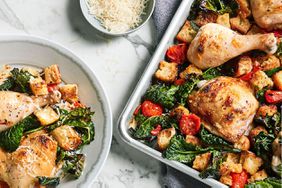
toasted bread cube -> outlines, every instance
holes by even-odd
[[[256,116],[257,117],[263,117],[263,118],[267,116],[272,116],[277,113],[277,106],[275,105],[261,105],[257,111]]]
[[[224,184],[230,186],[232,185],[232,179],[231,175],[225,175],[221,176],[219,181]]]
[[[273,78],[273,81],[275,86],[278,90],[282,91],[282,70],[274,74],[272,78]]]
[[[192,64],[188,66],[185,70],[181,72],[179,76],[180,76],[180,78],[186,79],[189,75],[194,74],[198,75],[202,75],[202,70],[196,67],[196,66]]]
[[[59,91],[61,92],[62,98],[66,101],[70,102],[71,103],[75,102],[79,100],[78,93],[78,86],[75,84],[65,84],[67,85],[60,86]]]
[[[55,122],[59,119],[59,115],[49,106],[47,107],[46,107],[42,109],[35,111],[34,114],[38,119],[43,126],[49,125]]]
[[[253,175],[255,174],[263,163],[263,160],[259,157],[257,157],[254,153],[246,151],[243,151],[241,154],[240,162],[242,165],[244,170],[245,169],[249,174]]]
[[[234,144],[234,148],[237,148],[243,150],[249,150],[250,148],[250,141],[247,136],[244,136],[244,135]]]
[[[55,138],[58,143],[60,147],[67,151],[69,151],[77,149],[82,142],[82,140],[78,133],[71,127],[67,125],[63,125],[55,129],[51,132],[51,135]]]
[[[246,34],[250,28],[251,26],[251,25],[248,19],[246,18],[242,18],[239,14],[238,16],[230,19],[231,28],[234,30],[238,31],[244,34]]]
[[[58,65],[52,65],[50,66],[45,68],[44,71],[45,76],[45,80],[47,84],[57,84],[61,83],[62,79],[61,81],[61,76]]]
[[[161,150],[165,150],[169,145],[170,141],[172,138],[176,133],[175,128],[173,127],[171,128],[165,129],[160,132],[157,137],[157,144],[159,149]]]
[[[21,69],[28,72],[34,77],[40,77],[40,74],[39,70],[31,67],[25,67]]]
[[[251,12],[249,2],[248,0],[235,0],[238,2],[239,6],[239,14],[244,18],[246,18],[250,16],[251,14]]]
[[[202,155],[197,155],[194,161],[193,160],[193,164],[192,168],[197,169],[195,170],[201,171],[205,170],[208,166],[211,158],[211,154],[209,151],[208,153],[200,154]]]
[[[33,94],[37,96],[46,95],[48,94],[48,89],[47,85],[44,80],[40,77],[32,79],[30,81],[30,87]]]
[[[190,43],[193,40],[197,33],[193,28],[191,25],[191,22],[187,20],[179,32],[176,37],[176,39],[182,42]]]
[[[253,24],[249,31],[248,30],[247,35],[250,35],[261,34],[265,32],[259,27],[255,24]]]
[[[232,27],[230,25],[230,18],[229,13],[226,13],[222,15],[218,15],[216,22],[216,23],[224,26],[228,28]]]
[[[235,173],[241,173],[243,169],[242,166],[243,165],[239,163],[235,163],[230,161],[227,161],[223,162],[220,166],[220,170],[219,170],[221,175],[223,176],[228,175],[232,172]]]
[[[226,162],[239,163],[240,159],[240,155],[236,153],[227,153],[226,156]]]
[[[260,181],[266,179],[268,176],[266,172],[264,171],[266,170],[261,170],[257,172],[248,179],[248,183],[252,183],[256,181]]]
[[[238,63],[238,67],[236,73],[235,72],[236,77],[239,77],[252,71],[253,67],[252,63],[252,59],[251,58],[247,56],[242,56],[244,57],[241,57]]]
[[[264,61],[261,63],[260,67],[261,67],[263,71],[272,70],[272,69],[280,67],[280,61],[276,56],[272,55],[267,57],[266,57]]]
[[[201,142],[199,138],[195,136],[191,135],[186,135],[185,140],[186,143],[192,144],[197,146],[201,146],[202,143]]]
[[[199,13],[195,21],[196,24],[200,27],[209,23],[215,23],[217,19],[218,15],[212,12],[199,12]]]
[[[178,72],[178,70],[177,63],[169,63],[165,61],[161,61],[159,67],[160,68],[156,71],[155,76],[157,79],[166,82],[172,82],[176,79]]]
[[[267,87],[268,88],[269,88],[273,87],[273,83],[271,79],[271,78],[268,77],[265,72],[261,71],[258,71],[254,73],[252,79],[251,78],[250,82],[255,90],[257,91]]]
[[[187,115],[189,114],[189,110],[183,106],[182,105],[178,105],[180,106],[175,107],[170,113],[171,116],[175,117],[179,120],[182,116],[183,115]]]

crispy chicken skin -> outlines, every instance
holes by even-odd
[[[57,146],[57,142],[55,141],[43,131],[39,131],[29,135],[21,141],[21,145],[15,152],[11,153],[5,153],[0,148],[0,179],[8,184],[10,188],[25,188],[32,187],[37,181],[36,176],[44,176],[51,177],[55,175],[57,171],[56,162]]]
[[[282,1],[280,0],[252,0],[250,1],[253,14],[253,16],[257,24],[261,27],[268,30],[278,29],[282,29]]]
[[[188,103],[191,111],[201,117],[205,123],[204,122],[204,126],[211,132],[233,143],[237,142],[247,129],[252,121],[257,109],[258,109],[259,104],[255,97],[254,98],[253,92],[249,85],[245,82],[239,79],[228,77],[218,77],[208,82],[199,89],[199,91],[192,93],[188,99]]]

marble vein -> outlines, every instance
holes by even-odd
[[[129,36],[124,36],[124,38],[130,42],[136,50],[139,46],[144,46],[148,51],[150,54],[151,56],[153,52],[155,47],[151,44],[147,42],[146,42],[138,35],[127,35]]]

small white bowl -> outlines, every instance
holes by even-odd
[[[145,25],[150,18],[154,10],[155,6],[155,0],[149,0],[148,4],[144,12],[146,13],[142,16],[142,22],[135,28],[134,28],[122,33],[115,33],[111,32],[104,28],[101,24],[95,17],[95,16],[90,14],[89,12],[89,8],[87,2],[87,0],[80,0],[80,6],[83,14],[86,19],[93,27],[99,31],[108,35],[115,36],[119,36],[126,35],[135,31],[139,29]]]

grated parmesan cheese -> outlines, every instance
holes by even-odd
[[[136,27],[142,22],[142,18],[141,17],[144,13],[144,11],[147,5],[148,0],[87,0],[88,2],[89,10],[90,14],[94,15],[101,23],[103,27],[104,27],[109,31],[113,33],[120,33],[125,32]]]

